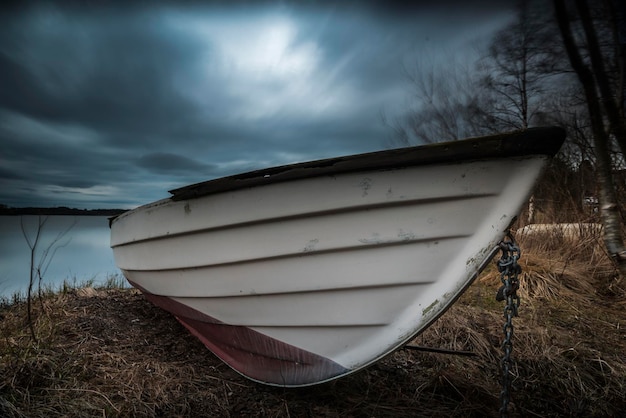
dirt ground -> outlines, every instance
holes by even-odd
[[[266,386],[249,381],[225,365],[184,329],[172,316],[147,302],[139,292],[129,289],[78,289],[50,296],[35,304],[39,344],[33,344],[24,325],[24,303],[13,304],[0,310],[3,332],[0,350],[0,417],[81,416],[338,417],[500,416],[500,364],[502,333],[502,306],[493,299],[496,287],[488,279],[476,282],[456,304],[412,344],[416,345],[473,352],[472,356],[442,354],[404,348],[364,370],[332,382],[307,388],[287,389]],[[558,302],[522,305],[516,324],[513,355],[516,360],[510,416],[620,416],[625,409],[626,368],[623,355],[626,344],[622,306],[612,306],[594,317],[584,317],[580,307],[566,306]]]

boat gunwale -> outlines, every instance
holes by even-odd
[[[203,196],[252,187],[319,176],[340,174],[368,170],[398,169],[402,167],[461,162],[484,159],[517,157],[535,155],[555,156],[565,139],[565,130],[559,127],[542,127],[507,133],[466,139],[455,141],[438,143],[380,151],[271,167],[202,182],[175,189],[169,191],[171,200],[176,201],[195,199]]]

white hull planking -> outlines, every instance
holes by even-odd
[[[548,157],[534,156],[424,166],[325,176],[209,195],[191,200],[173,201],[165,199],[114,219],[111,243],[117,263],[129,280],[151,294],[166,296],[226,324],[248,327],[262,334],[337,363],[350,372],[362,368],[407,342],[439,316],[469,283],[519,211]],[[274,382],[256,378],[270,384],[298,386],[320,382]]]

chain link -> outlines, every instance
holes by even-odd
[[[506,301],[504,309],[504,313],[505,323],[503,327],[504,339],[502,347],[504,353],[500,363],[502,368],[502,390],[500,396],[501,404],[500,413],[501,417],[507,417],[510,400],[512,370],[514,362],[511,357],[513,346],[512,340],[514,332],[514,328],[512,322],[512,318],[518,315],[518,308],[520,303],[520,299],[517,293],[519,286],[519,279],[518,277],[522,270],[518,263],[521,252],[510,233],[508,233],[508,240],[501,241],[499,246],[503,254],[497,264],[502,284],[496,296],[496,300],[501,301]]]

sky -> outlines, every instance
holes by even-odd
[[[451,59],[470,59],[477,46],[511,19],[515,10],[510,2],[494,0],[472,1],[417,1],[408,6],[398,1],[206,1],[114,2],[86,1],[30,2],[0,9],[0,204],[16,207],[132,208],[168,196],[167,190],[206,180],[272,166],[384,149],[394,146],[392,129],[383,122],[382,113],[391,119],[405,111],[410,87],[404,71],[414,66],[443,65]]]

